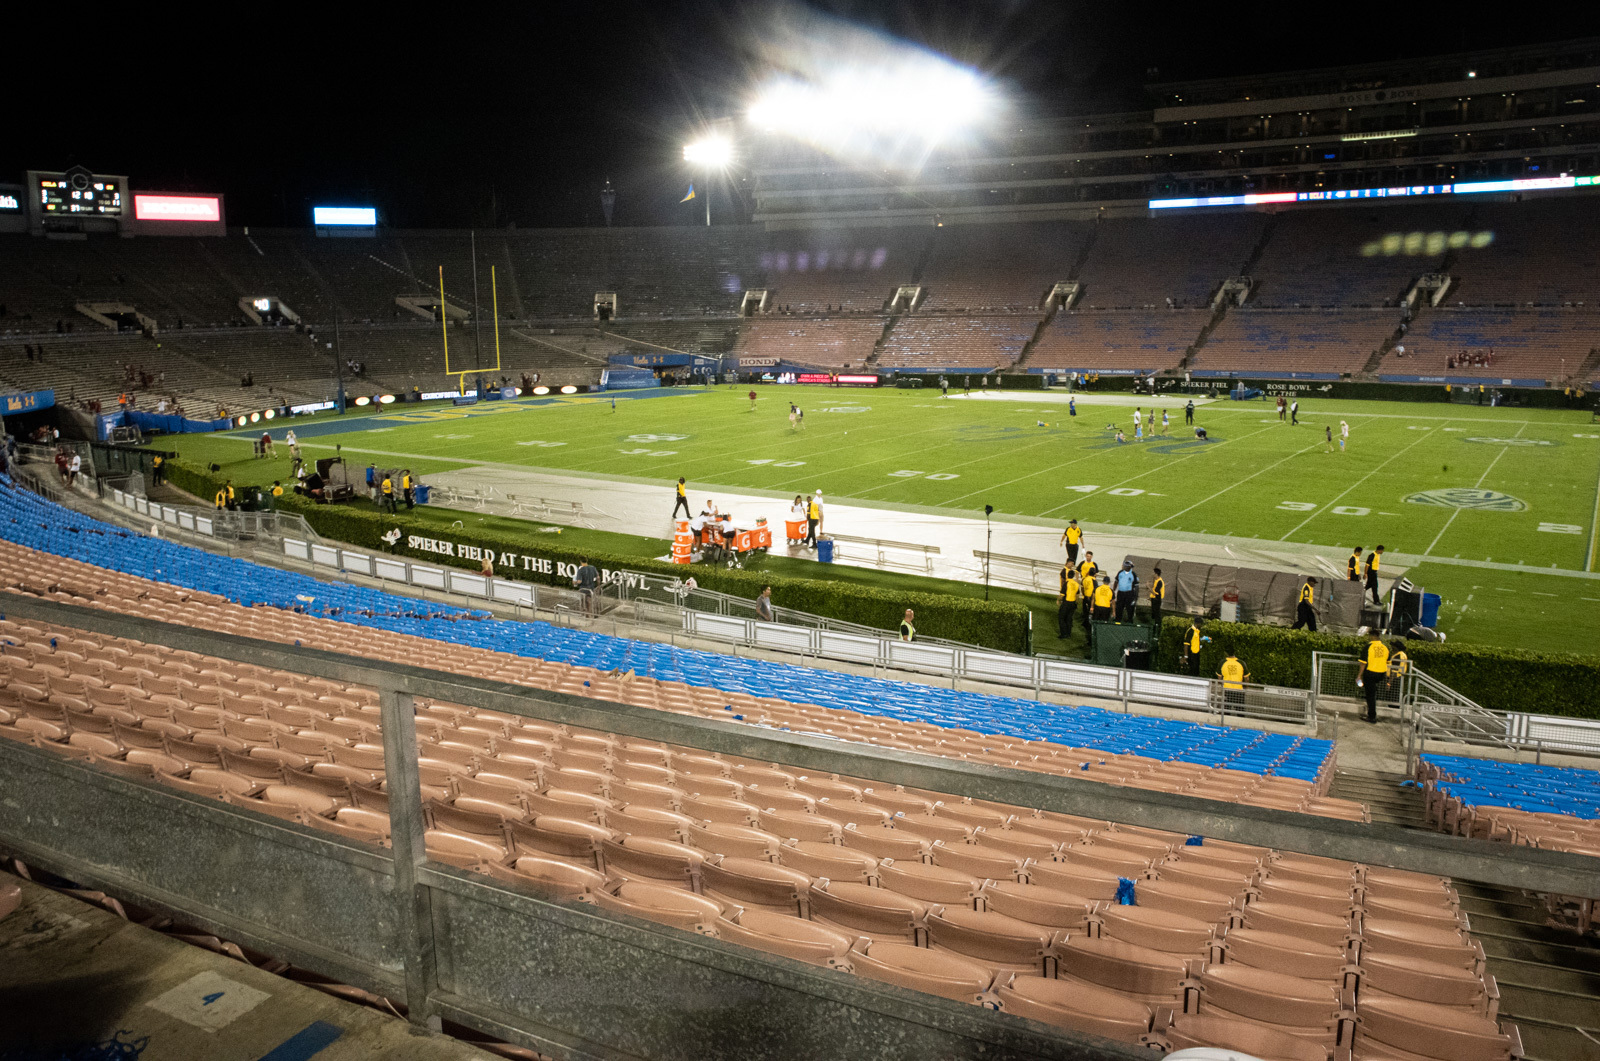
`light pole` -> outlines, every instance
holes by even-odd
[[[733,158],[733,144],[724,132],[713,131],[684,146],[683,159],[705,172],[705,215],[707,227],[711,225],[710,179],[715,175],[726,170]]]
[[[984,505],[986,528],[986,547],[984,557],[984,571],[985,601],[989,601],[989,589],[992,543],[992,527],[990,518],[994,509],[991,504]]]

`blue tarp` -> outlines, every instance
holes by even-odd
[[[229,429],[232,425],[230,420],[226,418],[211,420],[194,420],[170,414],[158,414],[137,410],[129,410],[124,413],[126,423],[143,431],[158,431],[169,434],[214,432]]]

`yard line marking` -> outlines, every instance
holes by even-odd
[[[1280,541],[1285,541],[1300,529],[1342,499],[1353,490],[1369,479],[1388,464],[1402,455],[1410,449],[1433,436],[1423,433],[1413,442],[1394,454],[1347,488],[1319,509],[1315,511],[1304,520],[1278,539]]]
[[[1597,530],[1600,530],[1600,475],[1597,475],[1595,504],[1592,516],[1587,555],[1584,570],[1589,571],[1594,570],[1597,543],[1600,539],[1597,535]]]
[[[1451,513],[1444,526],[1422,555],[1427,556],[1448,530],[1461,509],[1456,507]],[[1511,447],[1505,445],[1491,462],[1475,484],[1474,489],[1480,488],[1493,468]],[[1526,426],[1525,422],[1513,437],[1519,437]]]
[[[1323,443],[1313,442],[1312,444],[1269,465],[1227,486],[1208,497],[1175,513],[1152,525],[1150,529],[1155,529],[1172,519],[1209,502],[1255,477],[1285,462],[1314,449]]]
[[[1274,429],[1270,425],[1236,438],[1220,440],[1219,447],[1203,447],[1185,455],[1106,487],[1100,491],[1071,499],[1040,514],[1040,518],[1047,517],[1056,512],[1081,504],[1099,493],[1122,487],[1144,476],[1169,469],[1177,464],[1199,456],[1209,455],[1232,442],[1239,441],[1257,434]],[[1150,530],[1159,527],[1160,523],[1151,525]]]

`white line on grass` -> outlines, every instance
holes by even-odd
[[[1427,556],[1443,537],[1461,510],[1458,506],[1452,511],[1444,526],[1422,555]],[[1474,489],[1480,488],[1494,467],[1511,447],[1506,445],[1498,453],[1475,484]],[[1519,437],[1526,426],[1525,422],[1513,437]]]
[[[1150,529],[1157,529],[1163,524],[1193,509],[1206,504],[1218,497],[1255,477],[1315,448],[1323,443],[1315,443],[1286,456],[1227,486],[1204,499],[1174,513],[1156,523],[1151,525]]]
[[[1394,454],[1347,488],[1277,540],[1284,541],[1314,519],[1370,478],[1388,464],[1402,455],[1410,449],[1431,437],[1433,437],[1423,432],[1415,441]]]

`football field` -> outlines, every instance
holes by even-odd
[[[742,386],[617,396],[581,396],[388,411],[356,420],[295,421],[301,440],[313,446],[339,443],[358,462],[404,463],[423,475],[488,463],[666,484],[683,475],[696,493],[718,486],[785,496],[819,489],[835,500],[932,509],[970,516],[993,504],[997,517],[1018,516],[1331,547],[1386,545],[1390,552],[1442,560],[1425,566],[1455,608],[1498,592],[1561,598],[1583,613],[1583,627],[1600,618],[1600,582],[1572,574],[1596,570],[1596,509],[1600,501],[1600,429],[1588,412],[1302,398],[1298,426],[1280,422],[1271,403],[1221,400],[1196,405],[1195,421],[1209,436],[1201,441],[1184,422],[1183,399],[1158,398],[1151,427],[1151,399],[1140,400],[1147,440],[1135,441],[1132,395],[1083,395],[1073,417],[1062,393],[940,398],[937,391],[762,386],[754,410]],[[189,435],[176,443],[186,453],[239,457],[237,441]],[[1552,576],[1508,588],[1504,564]],[[789,402],[804,407],[803,427],[790,425]],[[1350,436],[1340,451],[1341,424]]]

